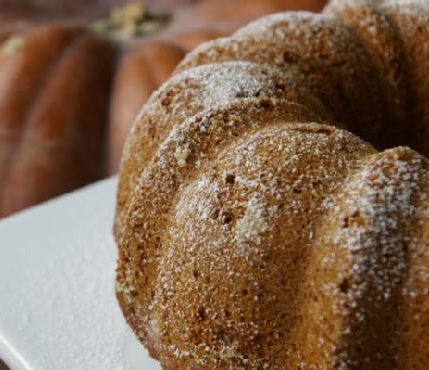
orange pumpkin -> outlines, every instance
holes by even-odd
[[[24,36],[13,36],[3,45],[0,60],[0,212],[2,216],[88,183],[102,177],[105,123],[108,118],[106,109],[110,98],[110,83],[115,64],[115,49],[111,43],[76,27],[50,25],[33,29]]]
[[[124,140],[138,110],[153,90],[166,79],[187,50],[202,41],[227,34],[246,22],[263,14],[299,7],[318,11],[323,5],[320,0],[293,1],[281,0],[262,1],[258,0],[209,0],[193,5],[183,6],[184,0],[173,11],[171,18],[146,13],[143,7],[133,5],[114,12],[107,18],[90,25],[77,26],[64,21],[30,27],[26,21],[14,22],[0,28],[0,99],[0,217],[101,178],[117,170]]]

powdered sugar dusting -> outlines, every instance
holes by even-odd
[[[248,201],[244,215],[237,223],[236,228],[235,238],[238,244],[243,244],[247,242],[254,242],[257,244],[261,244],[260,234],[268,230],[269,228],[269,224],[266,219],[264,215],[264,211],[266,208],[263,203],[260,202],[262,201],[255,196]]]

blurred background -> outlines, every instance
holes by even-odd
[[[143,1],[106,0],[0,0],[0,218],[63,193],[68,192],[97,180],[117,173],[124,141],[136,115],[153,90],[166,80],[185,53],[204,41],[228,35],[244,24],[265,14],[288,10],[318,11],[324,6],[325,0],[150,0]]]

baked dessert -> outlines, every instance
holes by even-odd
[[[306,13],[284,13],[265,17],[237,31],[232,37],[206,43],[186,56],[171,79],[153,94],[138,116],[124,150],[118,190],[115,235],[119,249],[116,292],[124,316],[141,341],[166,369],[429,369],[429,181],[428,138],[429,68],[423,54],[429,50],[429,8],[422,2],[334,0],[321,15]]]

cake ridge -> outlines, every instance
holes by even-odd
[[[309,297],[316,294],[318,298],[308,310],[310,321],[318,317],[318,330],[331,334],[330,341],[324,341],[317,351],[323,352],[324,366],[331,369],[336,361],[339,368],[395,368],[399,362],[403,364],[398,368],[411,368],[406,358],[412,356],[402,349],[404,327],[408,325],[399,318],[403,316],[405,303],[412,293],[405,290],[409,266],[408,261],[419,239],[414,236],[416,222],[421,219],[422,201],[426,195],[422,191],[428,179],[428,161],[408,148],[399,147],[368,157],[363,167],[346,180],[339,194],[333,197],[335,204],[331,205],[330,214],[335,214],[318,232],[322,243],[310,262],[309,280],[306,291]],[[333,316],[338,317],[337,329],[330,329],[326,319]],[[317,333],[301,333],[317,347]],[[335,271],[322,282],[320,278],[321,271]],[[416,323],[409,322],[411,332],[416,329]],[[319,266],[316,260],[323,261]],[[314,330],[311,322],[308,327]],[[369,295],[373,300],[367,301]]]

